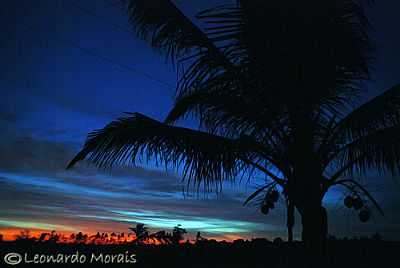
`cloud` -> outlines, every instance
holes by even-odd
[[[262,230],[267,231],[275,231],[274,227],[267,224],[256,223],[247,221],[229,220],[218,218],[213,218],[202,216],[193,217],[191,216],[185,216],[180,214],[168,213],[161,211],[154,211],[138,210],[134,211],[116,210],[111,212],[110,216],[79,215],[80,217],[87,218],[95,218],[109,220],[119,222],[126,222],[132,224],[139,222],[151,226],[158,228],[170,228],[179,224],[185,227],[189,231],[193,232],[196,231],[200,231],[213,234],[221,234],[221,235],[233,233],[249,233]]]
[[[239,214],[238,210],[245,211],[237,197],[229,192],[215,196],[208,196],[209,199],[200,199],[195,195],[184,196],[181,191],[184,185],[175,173],[167,173],[161,170],[138,167],[129,167],[115,169],[109,172],[100,171],[92,167],[82,164],[70,171],[65,170],[66,164],[75,152],[72,144],[37,139],[31,136],[6,136],[0,143],[0,194],[5,201],[0,204],[0,218],[3,222],[3,226],[10,222],[10,227],[16,227],[15,222],[27,221],[33,224],[42,222],[49,225],[64,225],[67,221],[75,229],[88,229],[84,226],[95,226],[104,230],[115,226],[126,229],[133,221],[141,221],[155,228],[171,228],[179,222],[189,229],[198,228],[216,234],[219,229],[220,234],[236,232],[257,232],[257,228],[265,224],[251,215],[258,215],[247,209],[247,213]],[[147,217],[132,217],[132,215],[118,215],[118,213],[130,213],[134,211],[146,211]],[[244,194],[234,190],[233,194]],[[115,224],[117,218],[124,219],[119,221]]]
[[[27,136],[6,136],[2,135],[0,145],[0,169],[3,170],[39,172],[52,172],[64,169],[70,158],[73,154],[72,148],[63,143],[40,140]]]
[[[16,122],[18,118],[16,113],[14,113],[6,111],[1,111],[0,109],[0,122],[2,121],[6,123],[14,123]]]
[[[12,220],[8,219],[0,219],[0,226],[14,227],[26,229],[32,229],[49,230],[68,231],[72,232],[76,232],[76,229],[72,228],[69,226],[55,224],[51,224],[39,222],[21,221]]]
[[[0,218],[2,222],[0,229],[8,227],[17,227],[17,222],[26,222],[36,226],[69,226],[75,230],[90,231],[126,231],[129,225],[139,221],[147,224],[155,229],[169,229],[178,223],[192,232],[198,230],[211,236],[225,236],[236,232],[248,237],[265,236],[282,236],[286,235],[285,224],[285,207],[282,201],[269,216],[261,215],[257,207],[242,207],[243,199],[253,190],[242,184],[238,186],[225,185],[223,193],[204,195],[190,192],[184,196],[182,189],[185,185],[175,173],[169,173],[154,168],[134,167],[117,168],[110,171],[101,171],[84,163],[66,172],[65,167],[76,151],[74,144],[40,139],[30,136],[24,136],[14,132],[12,135],[1,134],[0,147]],[[347,224],[348,211],[338,210],[336,205],[339,193],[334,193],[328,200],[330,227],[331,234],[346,235],[352,232],[348,226],[356,226],[361,233],[370,234],[376,231],[394,237],[399,217],[395,212],[399,210],[395,189],[380,197],[385,198],[385,206],[388,217],[382,218],[375,216],[372,225],[363,225],[358,222],[356,214],[351,215],[351,225]],[[300,217],[296,216],[296,235],[300,235]]]

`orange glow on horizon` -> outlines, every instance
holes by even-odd
[[[131,242],[135,240],[135,236],[132,234],[125,233],[121,237],[122,233],[103,233],[99,233],[100,237],[96,237],[97,231],[92,233],[81,233],[83,238],[80,243],[92,244],[90,243],[99,244],[116,244],[128,242]],[[0,229],[0,234],[3,235],[3,241],[13,241],[17,239],[24,232],[28,232],[28,237],[34,239],[38,241],[42,235],[43,235],[43,241],[49,241],[51,236],[52,231],[44,230],[27,229],[17,228],[10,228],[6,229]],[[58,237],[58,243],[73,243],[78,241],[75,238],[78,233],[64,232],[53,232],[53,235]],[[46,234],[45,237],[43,234]],[[102,238],[101,234],[103,234]]]
[[[53,236],[58,236],[57,243],[74,243],[97,244],[120,244],[132,242],[136,239],[135,235],[133,233],[123,232],[119,233],[107,232],[94,232],[82,233],[80,239],[75,239],[78,233],[64,232],[53,232]],[[49,241],[51,236],[51,231],[34,229],[12,228],[1,228],[0,233],[4,241],[13,241],[17,239],[17,237],[25,234],[25,237],[28,237],[37,241],[42,237],[41,241]],[[207,239],[211,240],[232,242],[232,241],[240,239],[248,239],[247,237],[233,234],[232,235],[208,236]],[[161,245],[166,243],[154,237],[150,237],[141,243],[152,245]],[[189,243],[194,243],[194,240],[188,239]],[[187,239],[183,239],[180,243],[185,243]]]

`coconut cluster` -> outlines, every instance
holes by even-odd
[[[361,222],[367,222],[370,218],[370,213],[369,209],[365,206],[364,202],[360,196],[356,195],[348,195],[350,196],[346,196],[344,200],[344,205],[348,208],[352,208],[359,212],[359,215],[358,215]]]
[[[268,192],[267,193],[264,199],[264,200],[261,205],[261,212],[266,215],[268,214],[270,210],[275,208],[275,204],[278,200],[280,195],[278,191],[276,190],[272,190]]]

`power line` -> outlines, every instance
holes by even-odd
[[[164,81],[154,77],[136,68],[117,62],[110,58],[92,50],[81,46],[76,42],[67,39],[61,38],[56,38],[55,42],[56,41],[66,44],[69,46],[74,48],[86,54],[100,59],[103,61],[113,65],[121,69],[126,71],[135,73],[145,77],[148,79],[158,83],[161,85],[170,89],[174,89],[174,86]],[[39,32],[41,31],[32,27],[24,27],[26,31],[30,31]]]
[[[132,35],[133,33],[132,29],[118,24],[107,21],[107,18],[100,16],[95,12],[91,10],[81,6],[79,2],[76,0],[72,0],[72,6],[89,15],[118,30],[130,34],[128,35]],[[116,0],[116,2],[112,3],[112,4],[106,0],[103,0],[112,6],[120,5],[121,4],[121,0]],[[172,85],[164,81],[160,80],[163,83],[170,87],[175,89],[176,88]],[[151,75],[146,74],[144,75],[152,77]]]
[[[117,67],[122,70],[135,73],[135,74],[143,76],[150,80],[170,89],[175,89],[175,86],[171,84],[160,79],[156,78],[151,75],[136,68],[116,61],[109,57],[103,55],[91,49],[82,46],[78,43],[74,41],[68,39],[62,38],[57,37],[55,41],[58,41],[59,43],[63,43],[80,51],[83,53],[102,60],[104,62],[108,63]],[[74,7],[79,9],[85,13],[104,21],[104,18],[91,11],[76,4],[75,1]],[[107,23],[117,29],[127,33],[132,34],[132,32],[126,28],[120,25]],[[37,32],[41,31],[30,26],[26,26],[24,30],[30,32],[32,31]]]
[[[91,10],[81,6],[78,1],[72,0],[72,1],[68,3],[71,3],[71,7],[72,6],[91,16],[100,20],[106,24],[110,26],[114,27],[114,28],[127,33],[131,35],[133,32],[130,28],[108,21],[104,17],[100,16],[95,12],[94,12]],[[114,5],[118,4],[119,3],[114,3]]]
[[[106,18],[100,16],[95,12],[86,8],[81,6],[78,1],[72,0],[72,6],[87,14],[93,17],[118,30],[127,33],[130,35],[134,32],[129,28],[115,23],[107,22],[106,23]],[[143,75],[150,79],[165,85],[168,87],[175,88],[174,86],[166,82],[159,79],[155,78],[148,74],[143,72]],[[113,7],[114,6],[121,3],[118,1],[115,3],[113,3]],[[108,1],[105,2],[109,3]]]
[[[108,2],[106,3],[110,5],[108,6],[112,6],[121,5],[122,0],[121,2],[121,0],[117,0],[113,1],[111,0],[109,1],[105,0],[103,1]]]

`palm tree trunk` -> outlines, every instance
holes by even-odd
[[[303,208],[301,215],[302,219],[302,240],[304,244],[308,260],[308,264],[312,267],[323,267],[325,254],[326,254],[327,223],[327,216],[325,208],[320,205],[322,204],[316,204],[313,206]]]
[[[293,235],[294,217],[294,207],[295,209],[293,202],[290,200],[288,200],[287,218],[287,222],[288,236],[288,242],[293,242]]]
[[[325,209],[321,206],[307,209],[303,212],[302,219],[302,239],[305,244],[308,248],[312,248],[314,250],[320,251],[324,251],[327,234],[327,217]]]
[[[301,214],[302,228],[302,238],[307,254],[308,264],[316,267],[320,264],[325,251],[325,244],[327,227],[326,226],[326,213],[322,206],[323,191],[321,185],[321,173],[318,156],[315,153],[314,126],[312,111],[300,102],[291,113],[293,137],[293,142],[290,150],[293,161],[293,173],[291,189],[293,197],[296,207]],[[302,71],[300,68],[299,77],[299,89],[302,88]]]
[[[302,226],[302,240],[305,248],[307,263],[310,267],[323,267],[323,261],[325,256],[326,250],[327,224],[327,216],[325,208],[322,205],[322,190],[320,184],[319,176],[311,170],[311,174],[302,176],[301,178],[307,178],[302,180],[298,180],[296,186],[296,207],[300,213]],[[307,174],[306,172],[301,174]]]
[[[311,180],[298,180],[296,185],[295,201],[295,205],[301,215],[302,231],[302,240],[307,250],[313,255],[322,256],[325,252],[327,232],[327,214],[325,209],[322,205],[322,195],[319,180],[315,179]],[[309,175],[315,175],[312,177],[317,177],[314,173]]]

